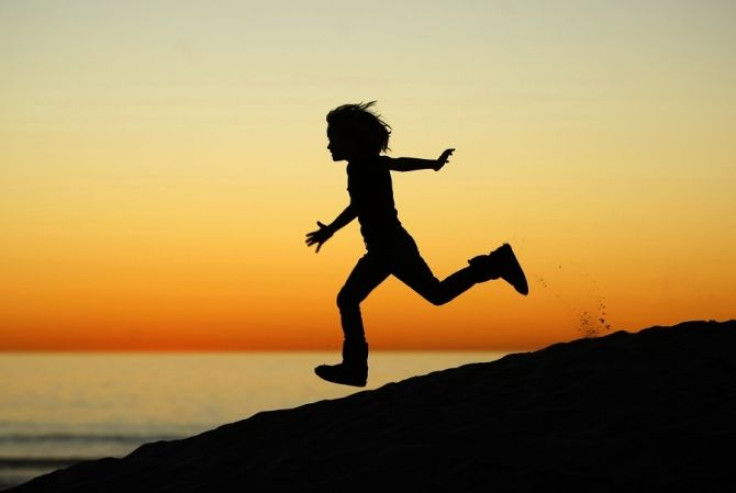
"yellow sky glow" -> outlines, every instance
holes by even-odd
[[[531,348],[580,336],[591,323],[599,333],[695,319],[733,319],[736,296],[736,196],[733,192],[736,175],[736,6],[722,1],[567,2],[441,1],[374,2],[373,13],[354,1],[198,2],[27,2],[12,0],[0,3],[0,350],[131,349],[295,349],[336,347],[341,340],[335,295],[363,249],[358,230],[351,224],[314,255],[302,242],[317,220],[330,221],[347,204],[344,165],[332,163],[326,150],[324,114],[339,104],[377,99],[381,113],[393,128],[392,156],[436,157],[447,146],[458,150],[444,170],[396,175],[393,182],[400,216],[439,278],[450,274],[472,257],[510,241],[526,267],[532,293],[524,299],[498,283],[479,286],[442,308],[433,307],[395,280],[388,280],[363,305],[371,347],[454,349]]]

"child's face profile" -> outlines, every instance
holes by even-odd
[[[327,133],[328,141],[328,145],[327,147],[331,154],[333,161],[340,161],[349,159],[354,153],[354,146],[351,140],[335,130],[333,127],[328,126]]]

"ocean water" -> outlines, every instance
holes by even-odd
[[[300,352],[235,353],[0,353],[0,489],[19,484],[37,476],[79,461],[104,457],[123,457],[145,442],[187,437],[226,423],[242,420],[262,411],[290,408],[321,400],[338,398],[363,390],[321,382],[312,372],[315,365],[339,361],[338,353]],[[504,357],[508,352],[374,352],[371,356],[371,373],[367,390],[410,377],[474,362],[491,361]]]

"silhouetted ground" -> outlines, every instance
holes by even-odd
[[[559,344],[531,353],[510,355],[496,362],[475,364],[411,379],[334,401],[325,401],[289,410],[267,412],[187,439],[146,444],[125,458],[91,461],[43,476],[11,491],[18,493],[43,492],[150,492],[295,491],[348,492],[373,491],[490,491],[539,492],[554,488],[563,491],[734,491],[733,452],[736,436],[736,321],[724,322],[690,322],[667,328],[654,327],[634,334],[620,332],[604,337]]]

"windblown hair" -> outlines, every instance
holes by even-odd
[[[329,127],[339,134],[352,140],[362,152],[373,154],[380,154],[380,152],[390,150],[388,145],[391,127],[381,119],[380,115],[369,109],[377,102],[371,101],[366,103],[346,104],[338,107],[330,111],[327,116],[327,122]]]

